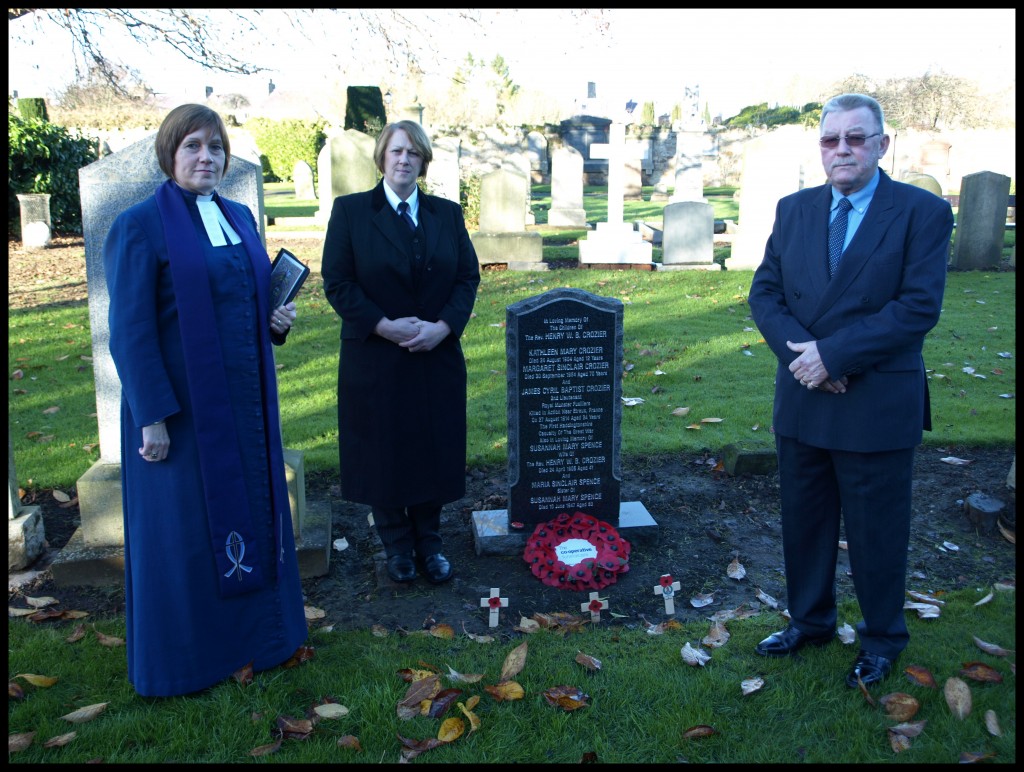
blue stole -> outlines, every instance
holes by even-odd
[[[241,460],[242,449],[237,436],[204,254],[182,193],[176,183],[169,179],[156,190],[155,198],[162,221],[174,287],[195,425],[210,534],[223,598],[260,589],[267,583],[260,566],[256,535]],[[276,377],[269,327],[269,292],[270,260],[260,240],[249,223],[239,221],[215,193],[214,200],[239,236],[252,264],[255,279],[258,315],[258,324],[261,384],[264,397],[264,416],[276,547],[279,577],[284,560],[283,531],[285,522],[291,527],[279,421]]]

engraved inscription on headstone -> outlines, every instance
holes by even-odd
[[[621,301],[572,288],[559,288],[508,306],[506,325],[508,372],[509,462],[509,520],[529,526],[549,520],[564,512],[581,511],[617,526],[619,522],[621,473],[620,460],[621,386],[623,326],[623,306]]]

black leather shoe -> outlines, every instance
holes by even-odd
[[[852,688],[858,687],[858,677],[865,687],[870,686],[883,680],[891,671],[894,661],[888,658],[861,650],[850,672],[846,678],[846,684]]]
[[[830,642],[835,636],[835,632],[820,636],[811,636],[804,633],[791,624],[785,630],[774,633],[755,646],[755,652],[760,655],[770,657],[778,657],[793,654],[805,646],[823,646]]]
[[[430,582],[436,584],[444,583],[453,577],[453,571],[451,565],[442,553],[436,553],[427,556],[421,560],[421,565],[422,571]]]
[[[414,581],[417,575],[414,561],[412,554],[400,554],[392,556],[387,559],[387,571],[389,576],[394,582],[403,583],[408,583]]]

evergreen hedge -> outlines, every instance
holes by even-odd
[[[325,128],[326,122],[322,120],[312,121],[289,119],[276,121],[264,118],[250,118],[245,125],[245,129],[250,132],[261,154],[260,159],[265,182],[292,181],[295,163],[301,160],[309,164],[314,174],[314,184],[318,178],[317,161],[320,150],[324,147],[326,140]]]

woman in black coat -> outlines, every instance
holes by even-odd
[[[414,581],[418,568],[434,583],[446,582],[454,572],[442,552],[440,514],[443,504],[462,498],[465,492],[466,407],[466,367],[459,339],[471,315],[480,278],[477,258],[457,203],[420,192],[416,180],[425,176],[432,157],[430,141],[420,125],[410,120],[386,125],[375,146],[374,159],[384,179],[372,190],[340,197],[334,201],[324,246],[322,268],[326,297],[342,320],[338,394],[340,472],[343,499],[371,505],[375,525],[386,551],[388,573],[395,582]]]

